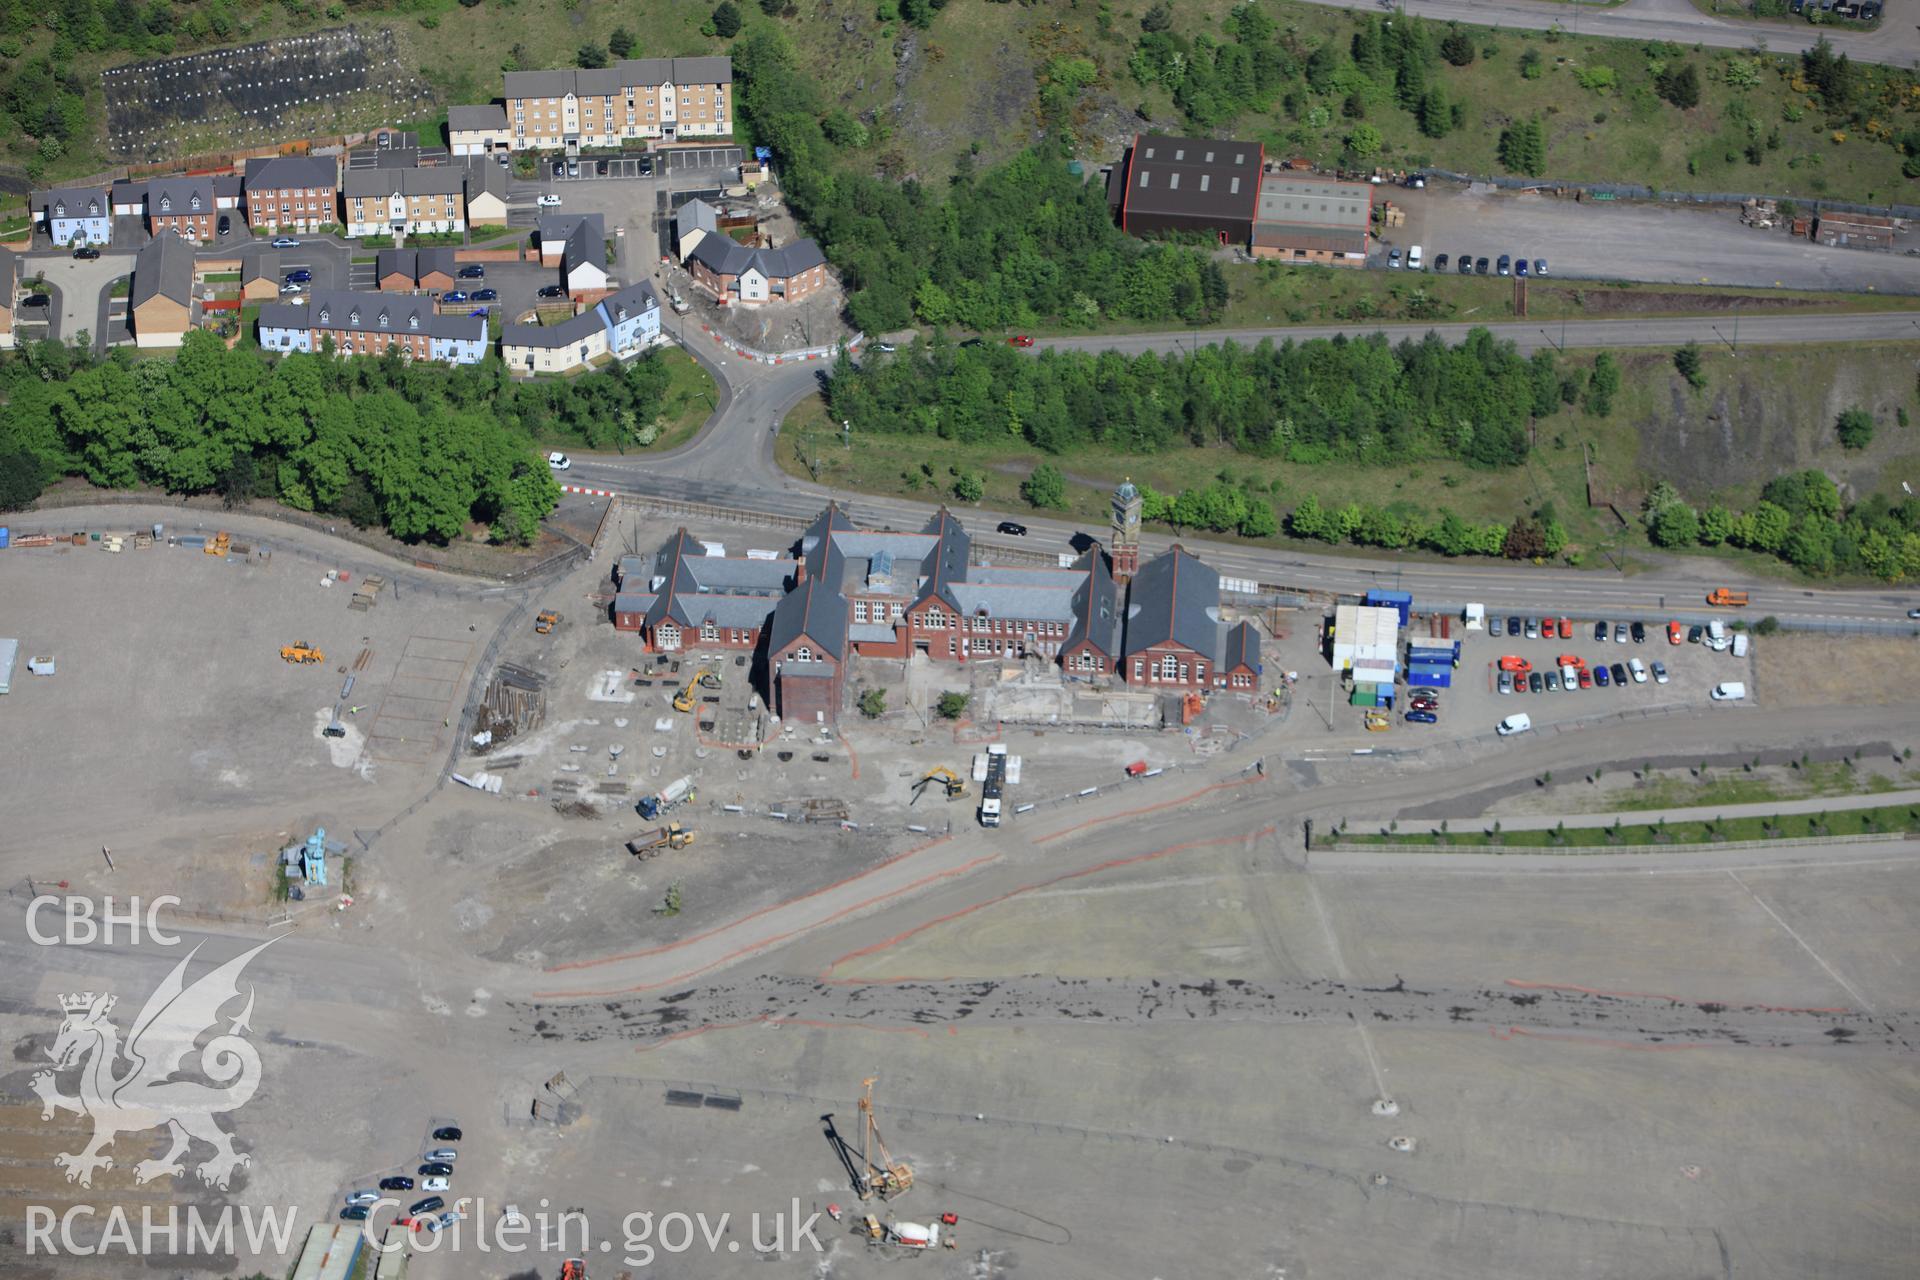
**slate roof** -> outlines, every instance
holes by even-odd
[[[307,328],[324,332],[367,332],[424,333],[433,338],[484,342],[486,335],[486,319],[480,316],[435,314],[433,300],[420,296],[328,290],[314,292],[305,306],[271,304],[262,308],[261,325],[271,327]],[[378,321],[383,312],[389,322],[383,326]],[[359,317],[357,324],[351,317],[357,310]]]
[[[659,310],[659,301],[650,283],[643,281],[622,288],[602,299],[600,305],[615,324],[650,310]]]
[[[155,178],[148,182],[147,211],[149,217],[212,215],[217,210],[217,197],[213,183],[208,176]],[[199,199],[198,207],[193,206],[195,197]]]
[[[183,237],[171,231],[162,231],[137,253],[129,294],[129,310],[134,311],[156,296],[168,298],[186,307],[191,307],[194,275],[194,248]]]
[[[586,339],[602,330],[604,326],[597,310],[590,308],[556,324],[509,324],[502,327],[502,348],[526,348],[550,350],[569,346]]]
[[[836,660],[845,655],[849,623],[846,599],[825,582],[809,577],[780,601],[773,611],[768,643],[770,653],[778,652],[803,636]],[[799,664],[788,663],[782,674],[797,674],[792,669]]]
[[[655,600],[655,595],[643,593],[617,593],[612,603],[612,612],[617,614],[644,613],[651,607]]]
[[[586,214],[574,213],[541,214],[536,226],[543,253],[547,251],[544,246],[551,244],[564,245],[582,223],[590,223],[595,229],[595,238],[605,244],[604,217],[597,213]]]
[[[930,520],[923,532],[933,535],[935,540],[919,566],[923,584],[914,601],[915,606],[938,594],[955,608],[959,606],[945,590],[954,583],[966,580],[969,565],[971,544],[969,535],[957,519],[943,506]]]
[[[479,158],[465,168],[464,183],[466,197],[470,202],[480,193],[492,194],[505,202],[509,193],[509,175],[506,169],[489,159]]]
[[[20,261],[17,253],[0,246],[0,311],[9,317],[9,325],[18,282]]]
[[[684,236],[691,230],[716,231],[718,226],[718,209],[704,200],[696,198],[686,202],[675,212],[676,228],[679,235]]]
[[[1217,668],[1224,673],[1242,666],[1257,671],[1260,667],[1260,643],[1258,633],[1249,622],[1242,621],[1227,628],[1221,644]]]
[[[438,272],[452,278],[457,276],[457,262],[454,251],[449,247],[432,247],[418,250],[402,248],[379,250],[376,255],[376,281],[385,280],[389,275],[398,274],[417,284],[425,276]]]
[[[947,595],[964,617],[979,617],[1068,622],[1074,621],[1071,605],[1073,592],[1071,582],[1054,587],[1027,585],[1002,585],[962,582],[949,585]]]
[[[277,287],[282,279],[279,252],[269,250],[246,259],[243,269],[243,285],[261,279],[270,280]]]
[[[76,187],[51,189],[31,193],[31,204],[34,210],[44,213],[47,217],[62,216],[68,218],[109,217],[111,208],[109,193],[107,187]],[[54,206],[64,203],[65,213],[60,215],[53,214]],[[90,202],[95,207],[89,212]]]
[[[780,249],[749,248],[727,235],[711,234],[702,237],[689,256],[718,275],[738,276],[755,267],[770,280],[788,279],[825,262],[824,256],[813,239],[796,239]]]
[[[456,105],[448,108],[449,131],[504,131],[508,122],[504,105],[498,103],[470,105]]]
[[[504,75],[504,98],[562,98],[571,93],[579,97],[615,95],[628,87],[648,87],[668,84],[692,86],[732,83],[731,58],[714,57],[627,59],[605,68],[520,71]]]
[[[245,166],[243,185],[246,191],[318,188],[333,191],[339,184],[338,164],[333,157],[290,155],[249,159]]]
[[[396,193],[407,196],[463,194],[466,188],[466,169],[452,166],[429,166],[423,167],[350,169],[343,178],[343,194],[349,198],[386,197]]]
[[[1119,587],[1112,578],[1107,556],[1096,546],[1084,555],[1075,567],[1086,567],[1086,576],[1074,593],[1071,606],[1075,618],[1064,648],[1072,649],[1086,640],[1112,660],[1117,660],[1121,652],[1124,620]]]
[[[1219,573],[1177,545],[1143,564],[1131,582],[1122,656],[1129,656],[1156,645],[1174,642],[1211,658],[1216,651]]]
[[[562,253],[562,271],[570,275],[578,266],[591,265],[604,272],[606,268],[606,250],[603,223],[599,215],[592,215],[580,219],[568,234]]]
[[[563,97],[574,91],[576,71],[569,69],[507,72],[503,78],[503,91],[505,99]]]

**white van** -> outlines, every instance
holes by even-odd
[[[1740,700],[1746,698],[1746,688],[1743,682],[1725,682],[1715,685],[1710,695],[1713,700],[1720,701]]]
[[[1423,270],[1423,255],[1422,246],[1416,244],[1410,247],[1407,259],[1407,267],[1411,270]]]
[[[1746,632],[1736,632],[1732,641],[1732,656],[1736,658],[1746,658],[1749,652],[1750,638]]]
[[[1707,647],[1714,651],[1724,651],[1728,649],[1731,643],[1725,623],[1719,619],[1714,619],[1709,622],[1705,640]]]
[[[1497,726],[1498,733],[1502,736],[1508,736],[1529,731],[1531,727],[1530,716],[1526,713],[1516,713],[1501,720]]]

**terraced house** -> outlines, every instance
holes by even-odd
[[[583,147],[614,147],[640,140],[725,136],[733,132],[732,61],[725,57],[624,60],[608,68],[510,72],[504,77],[504,114],[508,148],[515,151],[553,149],[576,153]],[[454,108],[462,113],[460,144],[468,155],[496,148],[478,108]]]
[[[165,231],[171,231],[191,241],[208,242],[214,239],[219,207],[212,178],[208,176],[192,177],[155,178],[146,184],[146,211],[149,231],[156,236]]]
[[[423,167],[350,169],[342,182],[347,236],[402,235],[424,232],[457,232],[465,229],[465,198],[467,174],[465,167],[431,166]]]
[[[103,187],[53,189],[31,193],[30,206],[35,221],[45,227],[52,243],[59,246],[79,244],[107,245],[112,239],[112,206],[108,189]]]
[[[338,199],[339,172],[333,157],[305,156],[281,156],[247,160],[243,180],[248,226],[257,233],[310,232],[339,222]]]
[[[336,355],[382,355],[392,348],[409,360],[432,360],[453,364],[473,364],[484,358],[487,347],[487,321],[482,315],[440,315],[429,297],[341,291],[316,291],[307,305],[271,304],[261,307],[257,337],[263,350],[280,353],[322,351],[330,339]]]
[[[522,374],[563,373],[587,367],[603,357],[623,358],[637,354],[660,340],[660,305],[649,283],[640,282],[603,297],[593,306],[558,324],[505,325],[501,341],[502,357],[510,370]]]

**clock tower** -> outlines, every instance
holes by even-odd
[[[1110,550],[1113,579],[1123,585],[1128,583],[1137,571],[1139,564],[1139,539],[1143,498],[1128,478],[1114,493],[1111,501],[1112,519]]]

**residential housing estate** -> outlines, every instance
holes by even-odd
[[[610,148],[651,139],[701,138],[731,135],[733,128],[732,73],[730,57],[625,59],[609,67],[507,72],[503,82],[503,105],[456,106],[449,109],[450,146],[456,157],[494,152],[552,149],[575,153],[584,147]]]
[[[292,155],[247,160],[243,181],[248,225],[256,233],[311,232],[339,222],[337,191],[339,184],[338,164],[333,157]]]
[[[259,341],[263,349],[279,353],[321,351],[330,339],[336,355],[381,355],[396,347],[404,358],[468,365],[483,360],[488,344],[485,316],[438,314],[434,301],[427,297],[328,290],[314,292],[306,305],[275,303],[260,308]]]
[[[398,168],[380,167],[349,169],[342,180],[343,220],[348,236],[405,235],[420,232],[458,232],[465,229],[467,172],[465,166],[428,166]]]
[[[837,719],[848,670],[858,657],[904,659],[919,653],[936,662],[1046,660],[1077,676],[1174,691],[1255,690],[1260,674],[1259,637],[1252,624],[1221,619],[1219,574],[1179,546],[1140,563],[1138,541],[1141,497],[1128,483],[1116,492],[1110,545],[1091,547],[1068,567],[1015,567],[974,562],[970,537],[958,519],[944,509],[917,534],[861,529],[832,503],[804,533],[791,557],[739,559],[709,555],[682,530],[655,554],[620,558],[611,613],[615,628],[638,633],[653,652],[733,651],[757,654],[771,706],[784,717],[828,721]]]
[[[553,325],[506,325],[501,338],[502,357],[510,371],[525,373],[561,373],[586,367],[602,357],[623,358],[637,354],[661,340],[661,308],[651,284],[643,281],[611,293],[569,319]]]

